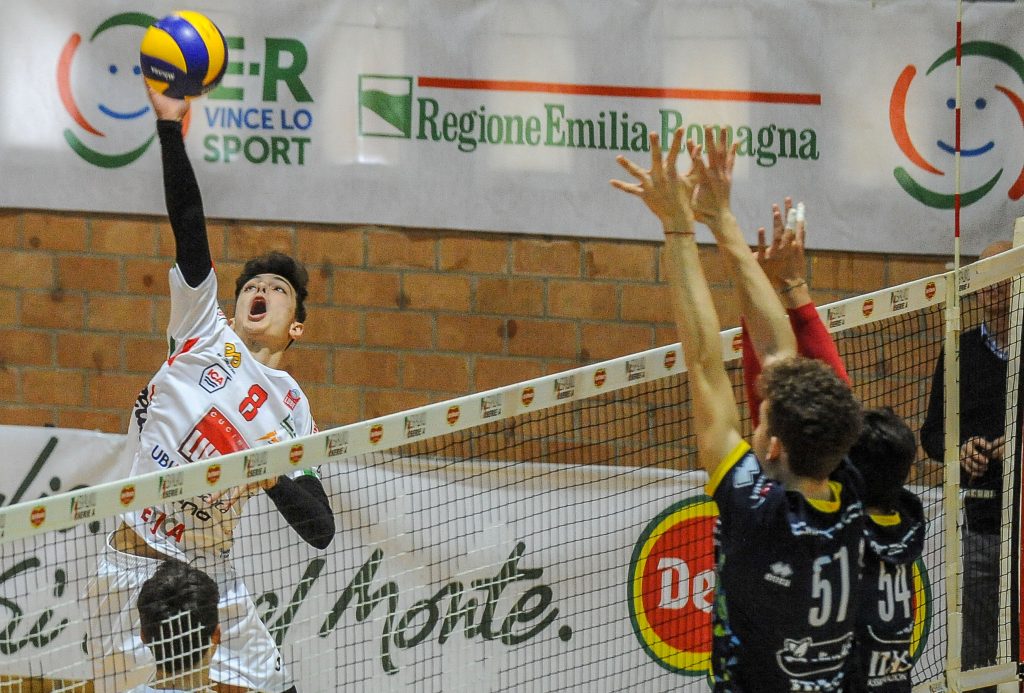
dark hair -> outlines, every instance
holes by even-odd
[[[178,560],[170,559],[161,564],[150,578],[143,583],[138,599],[138,610],[140,618],[142,639],[151,649],[160,669],[167,673],[182,674],[194,669],[200,664],[218,625],[218,608],[219,594],[217,584],[205,573]]]
[[[261,274],[275,274],[285,278],[295,291],[296,297],[296,304],[295,321],[304,323],[306,316],[304,302],[308,295],[307,285],[309,278],[308,272],[301,262],[285,254],[275,251],[267,254],[248,260],[236,281],[235,292],[236,301],[245,283],[254,277]]]
[[[766,367],[761,376],[760,385],[763,396],[768,403],[767,425],[769,434],[778,437],[785,449],[791,471],[798,476],[821,480],[827,478],[837,467],[860,432],[862,415],[861,407],[849,388],[828,365],[816,360],[797,356],[778,361]]]
[[[917,447],[914,433],[902,418],[888,406],[865,411],[863,428],[861,434],[850,450],[849,456],[864,478],[864,505],[888,510],[893,508],[898,494],[916,457]]]

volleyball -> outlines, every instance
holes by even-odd
[[[147,29],[140,46],[140,62],[143,75],[147,83],[156,91],[174,98],[196,97],[211,90],[220,82],[226,70],[228,55],[227,45],[223,35],[215,24],[204,15],[193,11],[178,11],[161,19]]]

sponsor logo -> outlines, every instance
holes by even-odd
[[[554,392],[556,400],[560,400],[572,398],[575,394],[575,376],[563,376],[565,377],[555,378],[554,383]]]
[[[169,516],[165,513],[157,509],[150,507],[145,507],[140,514],[140,519],[149,526],[146,531],[155,536],[158,531],[162,533],[169,538],[173,538],[175,542],[180,543],[183,537],[185,530],[184,524]]]
[[[186,133],[192,117],[203,117],[208,133],[202,138],[205,162],[230,164],[244,161],[249,164],[304,165],[314,142],[309,133],[314,121],[313,99],[302,78],[310,58],[304,44],[293,37],[225,36],[230,51],[225,80],[204,101],[201,113],[196,106],[182,124]],[[84,32],[89,38],[83,41],[82,34],[74,31],[66,42],[57,61],[57,93],[72,124],[62,132],[66,142],[81,159],[97,167],[113,169],[131,165],[147,151],[154,139],[149,105],[139,86],[138,46],[145,30],[158,19],[143,12],[127,11],[101,19],[96,27]]]
[[[33,527],[39,527],[45,522],[46,516],[46,508],[42,505],[33,507],[30,513],[30,522]]]
[[[136,496],[136,487],[132,484],[128,484],[121,488],[119,496],[120,503],[124,506],[129,506]]]
[[[711,537],[718,510],[711,499],[702,496],[678,502],[665,509],[646,526],[635,544],[630,563],[628,591],[628,605],[633,631],[645,652],[662,667],[672,672],[692,676],[705,676],[710,669],[711,627],[715,582],[714,563]]]
[[[96,496],[95,492],[87,492],[71,498],[71,516],[74,521],[84,520],[96,516]]]
[[[959,269],[958,280],[958,288],[961,293],[968,291],[971,287],[972,283],[970,269],[965,268],[960,270]]]
[[[236,369],[241,366],[242,358],[242,354],[238,350],[235,344],[227,341],[224,346],[224,357],[225,361],[231,368]]]
[[[290,410],[294,410],[300,401],[301,399],[301,394],[298,389],[292,388],[286,394],[284,398],[284,403],[288,408]]]
[[[227,385],[231,378],[231,375],[222,365],[216,364],[207,367],[202,373],[199,384],[206,392],[213,393],[222,389]]]
[[[406,440],[423,435],[426,430],[426,413],[419,413],[406,416],[404,420],[404,427]]]
[[[183,491],[184,481],[184,474],[180,470],[179,472],[171,473],[160,477],[159,482],[160,498],[167,499],[177,497],[181,495]]]
[[[174,466],[175,462],[171,459],[169,454],[161,448],[159,444],[156,444],[151,450],[151,457],[157,465],[163,468],[168,468]]]
[[[461,411],[459,405],[454,405],[449,407],[446,414],[446,419],[449,425],[453,425],[457,423],[461,415]]]
[[[359,136],[395,138],[453,147],[466,154],[494,147],[565,148],[644,153],[649,145],[649,122],[655,120],[665,143],[677,128],[701,130],[699,123],[685,123],[683,112],[671,108],[645,109],[648,101],[635,87],[525,82],[488,79],[445,78],[367,73],[358,78]],[[816,130],[775,124],[732,124],[724,126],[730,141],[738,144],[737,156],[751,157],[759,167],[772,167],[781,159],[811,161],[819,159]],[[667,98],[692,99],[723,100],[754,101],[820,107],[820,94],[788,94],[780,93],[733,96],[721,91],[684,90],[664,87]],[[515,112],[497,110],[478,105],[479,92],[521,92]],[[579,94],[620,99],[640,98],[633,108],[620,109],[595,104],[593,98],[583,102],[563,98]]]
[[[787,588],[791,586],[791,578],[793,571],[789,564],[780,561],[770,565],[770,571],[764,574],[764,580]]]
[[[892,171],[897,183],[909,196],[926,206],[938,209],[953,209],[959,201],[960,207],[968,207],[986,197],[998,184],[1006,167],[1019,173],[1014,181],[999,186],[1011,200],[1019,200],[1024,194],[1024,175],[1019,152],[1015,152],[1015,160],[1007,162],[997,145],[997,139],[1007,140],[1009,133],[997,131],[998,118],[984,118],[985,111],[1000,109],[1015,113],[1024,127],[1024,101],[1018,92],[1001,84],[992,84],[998,102],[990,103],[984,92],[959,107],[971,117],[976,116],[981,127],[972,128],[966,142],[957,143],[954,132],[940,131],[937,141],[919,133],[918,144],[929,143],[928,149],[918,149],[912,138],[912,125],[927,129],[933,114],[929,112],[908,121],[907,114],[908,95],[919,69],[911,63],[905,67],[897,78],[890,97],[889,116],[891,133],[902,154],[916,169],[914,176],[904,166],[898,166]],[[962,43],[959,56],[957,46],[951,47],[935,59],[926,70],[926,77],[948,63],[959,62],[958,58],[986,57],[1002,63],[1024,84],[1024,57],[1008,46],[990,41],[967,41]],[[972,169],[985,172],[967,186],[974,186],[955,194],[950,173],[958,156],[977,160]],[[955,110],[957,106],[955,94],[947,93],[944,100],[946,109]],[[942,184],[946,190],[933,189],[934,184]],[[937,77],[932,77],[931,85],[934,90]],[[940,94],[933,91],[932,100]]]
[[[500,416],[502,412],[502,406],[501,395],[495,394],[481,397],[480,401],[481,409],[481,418],[485,419]]]
[[[646,376],[646,359],[642,357],[626,360],[625,366],[627,381],[632,382],[643,380]]]
[[[266,474],[268,466],[268,454],[265,452],[255,452],[244,456],[244,466],[246,478],[250,478]]]
[[[664,358],[664,366],[666,370],[671,370],[674,366],[677,360],[677,355],[675,350],[671,350],[666,352]]]
[[[873,299],[865,299],[862,305],[862,314],[866,317],[870,316],[873,312],[874,308],[874,303]]]
[[[331,457],[347,454],[348,449],[348,431],[341,431],[341,432],[330,434],[326,437],[326,456]]]
[[[742,331],[736,333],[733,337],[731,341],[731,348],[734,353],[738,353],[742,351],[743,339]]]
[[[776,659],[780,667],[788,676],[799,679],[804,679],[823,675],[839,671],[843,666],[852,648],[853,640],[852,632],[835,639],[815,642],[810,636],[800,639],[785,639],[782,650],[776,652]]]
[[[207,468],[206,475],[206,480],[208,484],[213,485],[221,478],[222,470],[220,464],[212,464]]]
[[[294,444],[289,451],[289,460],[291,464],[296,465],[301,461],[304,455],[304,448],[302,444]]]
[[[533,401],[535,396],[535,392],[533,387],[529,387],[524,388],[521,394],[521,401],[524,406],[529,406]]]
[[[931,281],[926,284],[925,289],[925,295],[926,299],[930,300],[936,295],[937,289],[936,283],[933,281]]]
[[[375,424],[370,427],[369,436],[370,442],[373,444],[377,444],[383,438],[384,428],[382,424]]]
[[[900,311],[906,308],[909,304],[909,289],[905,288],[891,291],[890,296],[891,310],[894,312]]]
[[[191,462],[250,448],[238,431],[237,427],[217,407],[212,407],[193,428],[179,446],[178,451],[187,462]]]
[[[593,381],[595,386],[599,388],[603,386],[607,379],[607,371],[603,368],[599,368],[594,372]]]
[[[828,308],[827,315],[828,327],[831,329],[839,328],[846,324],[846,305],[840,305],[834,307]]]

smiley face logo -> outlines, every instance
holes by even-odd
[[[942,137],[936,139],[931,160],[924,156],[912,140],[906,117],[908,94],[918,71],[914,65],[907,65],[897,79],[891,95],[889,109],[890,128],[895,141],[906,158],[925,175],[946,176],[943,166],[951,167],[957,144]],[[995,84],[990,94],[979,93],[963,103],[961,111],[974,111],[971,115],[979,118],[1004,97],[1024,128],[1024,102],[1018,92],[1004,85]],[[955,195],[936,191],[921,183],[904,167],[898,166],[893,171],[894,177],[907,194],[927,206],[940,209],[952,209],[956,201]],[[1024,84],[1024,59],[1015,51],[1001,44],[985,41],[972,41],[961,44],[962,55],[993,59],[1009,67]],[[991,130],[987,135],[978,134],[979,142],[960,142],[960,157],[984,160],[986,155],[998,149],[998,143]],[[960,193],[960,205],[965,208],[986,196],[998,183],[1005,171],[1001,167],[991,177],[972,188]],[[1024,196],[1024,165],[1006,193],[1014,202]],[[936,59],[924,74],[930,75],[940,67],[956,59],[956,48],[951,48]],[[941,106],[952,111],[956,105],[955,98],[947,97]]]
[[[151,125],[140,119],[151,110],[145,98],[138,62],[138,47],[143,31],[157,19],[145,13],[127,12],[112,16],[99,24],[83,47],[82,35],[73,33],[63,47],[57,65],[57,85],[60,98],[68,114],[83,134],[79,135],[72,127],[64,130],[64,137],[73,151],[90,164],[104,168],[116,168],[128,165],[141,157],[155,138]],[[89,97],[80,100],[90,105],[88,116],[81,110],[74,89],[76,85]],[[76,62],[80,47],[89,54]]]

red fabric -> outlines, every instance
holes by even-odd
[[[798,354],[822,361],[830,366],[846,384],[850,385],[850,379],[833,340],[822,322],[812,301],[795,309],[788,309],[787,313],[797,341]],[[761,366],[745,327],[745,322],[740,321],[743,327],[742,338],[742,360],[744,379],[744,385],[753,425],[757,427],[759,420],[759,408],[761,399],[757,391],[756,382],[761,370]]]

